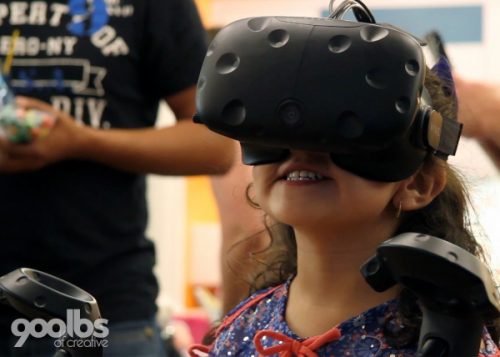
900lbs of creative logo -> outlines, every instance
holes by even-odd
[[[95,344],[99,344],[102,347],[107,347],[108,340],[103,339],[109,335],[109,330],[107,326],[108,319],[97,319],[93,322],[87,319],[80,317],[80,310],[67,310],[66,318],[66,322],[60,319],[52,319],[48,321],[38,318],[31,321],[21,318],[14,320],[11,326],[11,330],[14,336],[19,337],[14,347],[22,347],[30,335],[35,338],[41,338],[49,336],[55,339],[54,345],[58,348],[62,346],[62,337],[65,336],[65,344],[74,345],[71,347],[99,347]]]

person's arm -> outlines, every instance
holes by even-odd
[[[250,283],[257,272],[257,266],[251,257],[251,253],[263,250],[269,243],[269,238],[263,222],[263,212],[251,206],[246,197],[246,191],[252,180],[251,167],[241,164],[241,152],[238,143],[234,143],[237,154],[236,162],[228,173],[222,176],[211,177],[212,188],[219,212],[222,237],[220,254],[221,272],[222,310],[223,316],[241,301],[249,295]]]
[[[57,123],[50,134],[45,138],[28,145],[12,144],[2,140],[0,144],[3,160],[0,164],[0,172],[13,172],[32,171],[58,161],[70,159],[82,159],[98,162],[119,169],[132,172],[177,175],[204,174],[221,174],[228,170],[234,158],[234,147],[231,141],[208,130],[205,126],[193,123],[191,119],[194,112],[195,87],[193,86],[167,98],[166,99],[177,118],[181,118],[174,126],[161,129],[150,128],[146,129],[119,129],[101,130],[77,125],[71,117],[64,113],[55,111],[49,104],[30,98],[18,98],[18,105],[53,112],[58,118]]]
[[[454,75],[455,82],[459,104],[458,120],[464,124],[464,135],[478,140],[489,155],[498,168],[500,168],[500,84],[468,80],[464,79],[457,75]]]

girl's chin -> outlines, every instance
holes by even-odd
[[[293,212],[284,212],[277,214],[272,215],[276,220],[282,223],[295,227],[307,228],[309,230],[320,230],[324,229],[329,226],[335,225],[335,223],[332,219],[331,215],[326,217],[324,213],[319,212],[315,215],[312,211],[306,212],[298,210]]]

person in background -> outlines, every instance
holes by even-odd
[[[262,212],[249,204],[245,199],[246,195],[246,190],[252,180],[251,173],[251,167],[243,165],[239,162],[234,164],[229,173],[223,176],[211,176],[211,185],[217,205],[220,218],[222,241],[220,255],[221,274],[222,280],[221,284],[222,316],[228,312],[248,295],[251,285],[251,278],[256,267],[253,263],[252,255],[265,248],[269,240],[267,233],[264,227]],[[241,157],[241,151],[237,146],[237,151]]]
[[[234,158],[234,147],[231,141],[193,123],[195,86],[206,49],[205,33],[192,0],[129,0],[107,1],[62,0],[58,1],[0,1],[0,55],[3,61],[13,55],[11,66],[5,74],[17,96],[17,108],[47,112],[57,120],[47,138],[20,144],[0,138],[0,235],[2,242],[0,253],[0,276],[22,266],[42,270],[66,280],[86,290],[96,297],[110,330],[108,347],[104,349],[105,356],[160,356],[164,354],[155,318],[158,287],[153,271],[155,260],[154,244],[145,236],[147,221],[145,173],[169,175],[222,174],[228,170]],[[55,352],[54,341],[48,338],[31,338],[21,347],[12,347],[16,341],[11,331],[11,322],[19,316],[10,309],[2,308],[0,312],[0,355],[50,356]],[[154,129],[158,104],[165,99],[178,120],[173,127]]]
[[[455,73],[454,77],[456,85],[456,89],[460,104],[459,108],[458,119],[465,124],[463,131],[466,136],[477,139],[495,164],[498,169],[500,169],[500,84],[491,82],[468,80]]]

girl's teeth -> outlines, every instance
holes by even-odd
[[[287,175],[286,180],[291,181],[296,181],[315,180],[320,180],[324,177],[316,173],[310,171],[302,170],[297,170],[292,172],[291,172]]]

